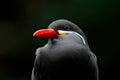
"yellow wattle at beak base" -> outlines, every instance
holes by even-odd
[[[67,35],[66,33],[61,33],[57,36],[63,37]]]

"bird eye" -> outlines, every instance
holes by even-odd
[[[55,28],[58,30],[70,30],[70,27],[67,25],[60,25]]]
[[[67,26],[63,26],[63,30],[68,30],[70,28]]]

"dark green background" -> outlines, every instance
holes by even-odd
[[[33,32],[38,29],[41,28],[47,28],[48,25],[53,21],[57,19],[67,19],[72,21],[81,27],[86,35],[87,38],[91,49],[96,55],[98,59],[99,70],[100,74],[100,80],[119,80],[119,68],[120,67],[119,60],[120,53],[119,44],[120,14],[120,1],[114,0],[3,0],[5,1],[0,1],[0,80],[30,80],[31,76],[31,72],[33,65],[35,57],[35,51],[37,47],[43,46],[47,43],[47,39],[36,38],[32,37]]]

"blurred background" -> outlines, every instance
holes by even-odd
[[[31,76],[31,73],[35,57],[35,50],[39,47],[43,46],[47,43],[47,39],[36,38],[32,37],[33,32],[41,28],[47,28],[48,25],[53,21],[57,19],[67,19],[72,21],[81,27],[86,35],[89,44],[91,49],[96,55],[98,59],[98,61],[100,80],[119,80],[119,69],[120,65],[119,63],[120,57],[119,59],[120,54],[119,43],[120,15],[120,1],[118,0],[3,0],[1,1],[0,2],[0,80],[30,80]]]

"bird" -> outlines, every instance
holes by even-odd
[[[35,37],[48,38],[48,41],[46,45],[42,47],[37,48],[35,53],[36,55],[33,68],[32,71],[31,80],[99,80],[99,73],[98,69],[97,58],[95,54],[90,50],[87,39],[81,28],[77,25],[71,21],[64,19],[59,19],[54,21],[47,27],[49,28],[41,29],[40,29],[34,32],[33,35]]]

